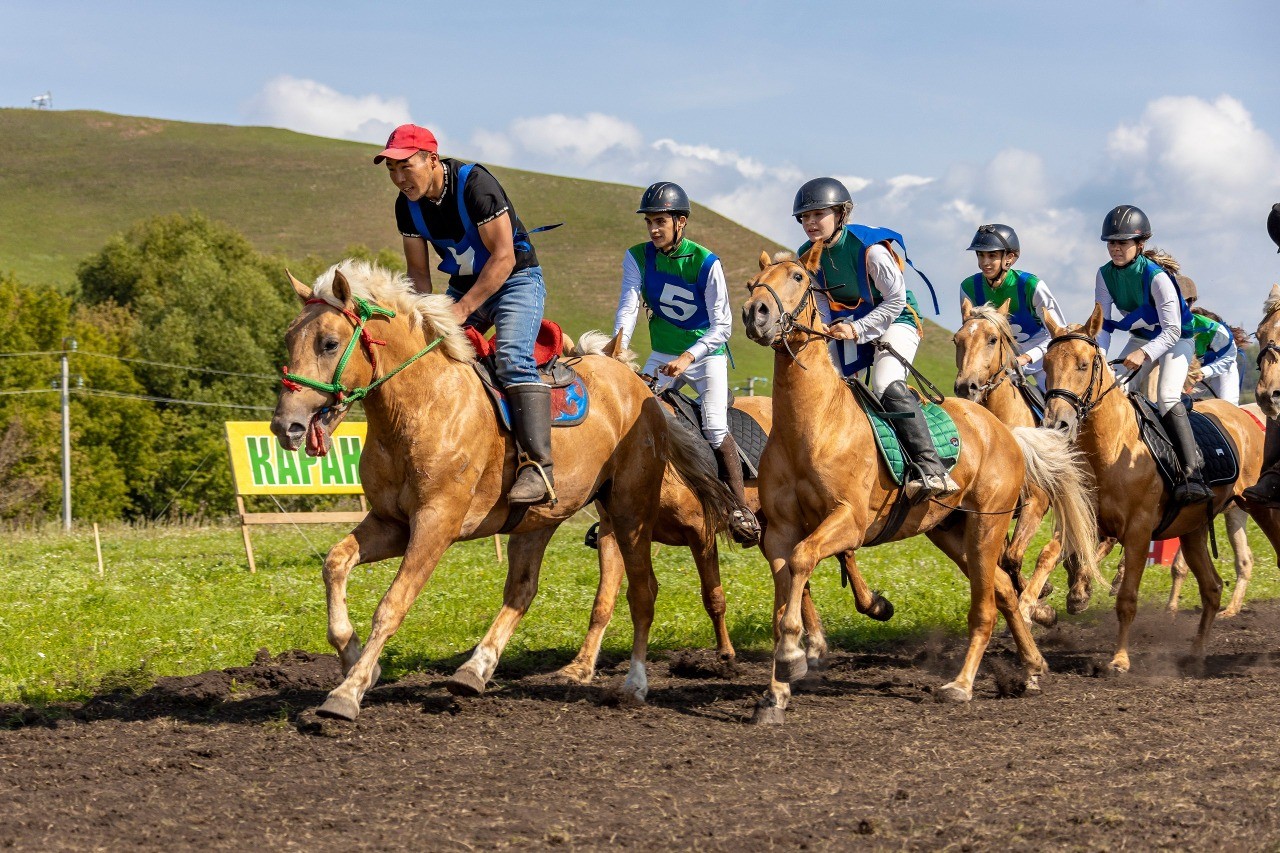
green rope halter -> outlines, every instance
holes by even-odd
[[[340,311],[354,323],[355,329],[335,369],[333,380],[327,383],[289,372],[288,365],[282,367],[282,383],[289,391],[301,391],[303,386],[336,396],[339,410],[346,410],[354,403],[363,399],[376,388],[432,350],[445,339],[445,335],[441,335],[407,360],[386,374],[365,386],[349,388],[341,382],[341,377],[358,341],[362,344],[368,355],[372,367],[376,372],[377,362],[373,345],[385,345],[386,341],[376,339],[369,335],[365,327],[368,321],[376,314],[391,318],[397,316],[395,311],[377,305],[358,296],[352,295],[356,308],[354,312],[344,307],[337,307],[323,299],[315,298],[307,300],[306,304],[323,304]]]

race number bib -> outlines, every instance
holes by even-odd
[[[664,285],[659,301],[662,313],[678,321],[685,321],[692,317],[697,311],[694,292],[686,287],[682,287],[674,283],[669,282]]]

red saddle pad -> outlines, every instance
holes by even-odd
[[[549,363],[552,359],[561,354],[563,345],[563,331],[559,325],[553,321],[543,319],[535,341],[534,354],[536,365],[540,368]],[[475,327],[465,326],[464,331],[478,356],[482,358],[494,355],[496,348],[493,339],[484,337]]]

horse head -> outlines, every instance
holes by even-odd
[[[366,384],[372,376],[372,366],[366,358],[353,357],[352,345],[356,332],[350,319],[356,308],[347,278],[335,268],[328,298],[317,297],[314,290],[287,272],[292,287],[303,304],[303,309],[286,331],[287,367],[271,424],[272,431],[286,450],[295,451],[305,440],[307,454],[314,456],[324,456],[332,445],[332,432],[347,412],[339,392],[301,383],[287,377],[309,377],[324,385],[325,381]]]
[[[1280,284],[1275,284],[1272,288],[1264,304],[1264,318],[1257,329],[1256,337],[1260,347],[1258,357],[1259,377],[1255,392],[1256,402],[1268,418],[1274,419],[1280,416]]]
[[[1052,336],[1043,361],[1046,384],[1046,408],[1042,427],[1066,432],[1073,441],[1077,437],[1080,426],[1114,383],[1114,376],[1097,341],[1097,335],[1102,328],[1103,318],[1101,305],[1095,305],[1095,309],[1084,325],[1061,326],[1047,312],[1044,321]]]
[[[1008,320],[1009,300],[997,308],[987,305],[975,306],[966,297],[962,304],[962,325],[952,338],[956,348],[957,377],[954,388],[956,396],[981,404],[988,393],[1010,375],[1008,371],[1017,369],[1015,340]]]
[[[812,297],[820,262],[822,248],[820,243],[814,245],[803,258],[787,257],[774,261],[765,251],[760,254],[760,271],[747,284],[749,296],[742,308],[742,319],[747,336],[754,342],[766,346],[781,343],[794,333],[805,334],[803,327],[814,328],[818,324],[817,307]]]

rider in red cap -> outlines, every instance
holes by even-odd
[[[409,124],[397,127],[373,162],[386,164],[391,180],[401,190],[394,205],[409,274],[418,291],[433,292],[428,243],[440,258],[437,269],[448,277],[446,293],[455,300],[455,316],[459,323],[472,326],[482,333],[496,327],[496,372],[507,394],[514,434],[521,453],[521,465],[507,500],[515,505],[540,503],[554,498],[550,429],[550,390],[539,379],[532,350],[543,315],[545,288],[542,272],[527,232],[501,185],[483,166],[439,157],[436,136],[427,128]]]

